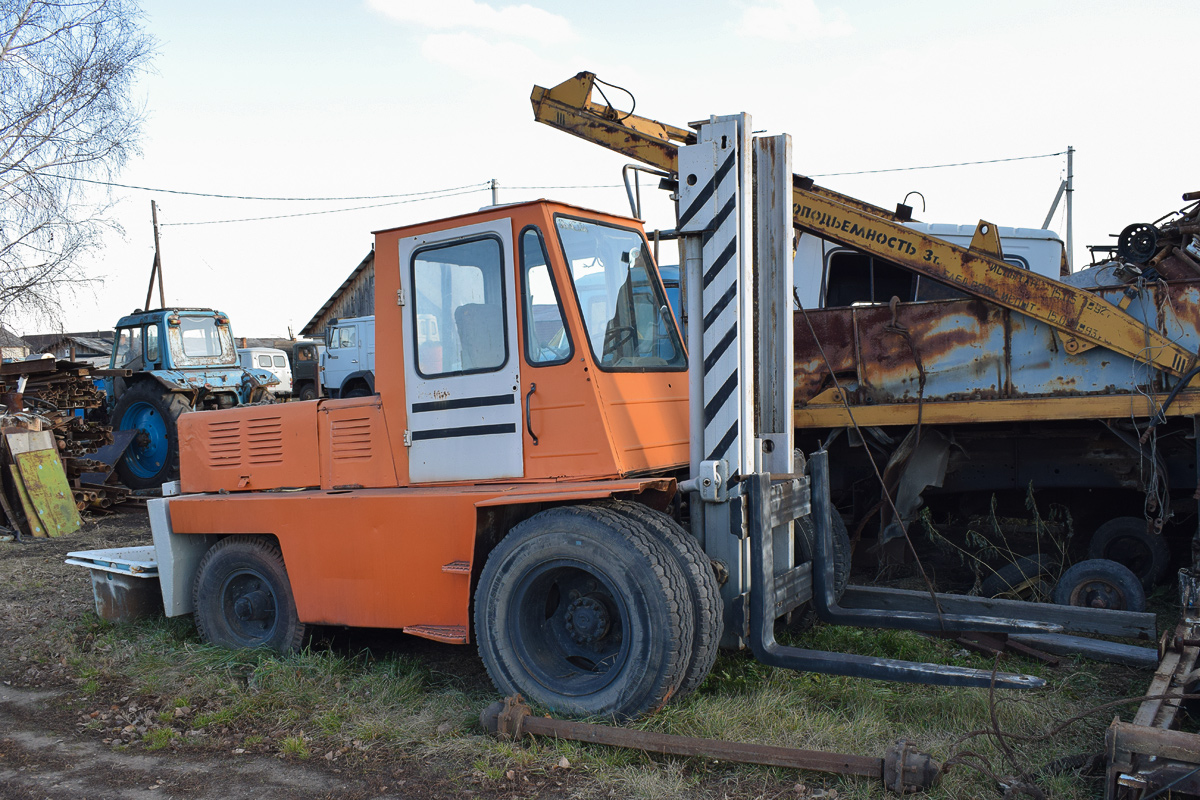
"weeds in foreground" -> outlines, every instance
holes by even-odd
[[[836,787],[841,798],[883,798],[883,790],[870,781],[649,755],[641,752],[554,741],[504,742],[484,736],[476,723],[479,709],[496,698],[471,649],[426,644],[398,635],[375,650],[315,646],[284,658],[262,651],[227,651],[199,644],[190,625],[160,620],[133,626],[94,626],[82,621],[68,637],[89,649],[65,654],[73,668],[78,712],[138,704],[132,719],[96,719],[97,734],[132,748],[259,752],[296,760],[323,758],[336,762],[416,760],[443,765],[449,781],[513,792],[569,779],[578,796],[658,798],[778,795],[798,782],[812,788]],[[1067,754],[1099,749],[1112,712],[1082,721],[1051,740],[1013,743],[1018,766],[1011,766],[988,736],[957,742],[964,732],[989,728],[993,709],[986,690],[902,685],[780,670],[763,665],[745,653],[722,654],[708,681],[693,696],[635,724],[650,731],[876,756],[902,736],[943,761],[963,746],[981,754],[998,772],[1027,771]],[[997,692],[994,706],[1002,730],[1032,737],[1093,704],[1137,691],[1146,674],[1118,668],[1081,664],[1056,672],[1027,661],[1002,665],[1044,677],[1050,686],[1036,693]],[[910,633],[818,626],[801,634],[779,634],[791,644],[816,649],[987,668],[992,664],[947,642]],[[928,795],[932,799],[990,795],[995,789],[987,775],[959,765]],[[1084,798],[1094,791],[1084,779],[1053,778],[1054,797]],[[150,728],[142,734],[121,733],[133,722]]]

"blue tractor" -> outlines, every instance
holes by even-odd
[[[239,363],[228,316],[212,309],[172,308],[136,312],[119,320],[109,369],[127,371],[104,379],[110,421],[114,430],[136,432],[115,469],[123,482],[132,489],[156,488],[179,477],[178,417],[185,412],[273,401],[266,388],[279,380],[265,369],[245,369]]]

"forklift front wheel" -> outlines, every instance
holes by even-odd
[[[694,622],[683,576],[674,558],[642,524],[606,509],[585,506],[556,508],[539,513],[516,526],[489,555],[476,592],[475,629],[480,655],[497,689],[505,695],[518,694],[559,713],[627,719],[659,708],[670,699],[680,684],[691,652]]]
[[[220,540],[207,551],[201,560],[193,590],[195,624],[203,641],[232,649],[264,647],[283,653],[297,649],[303,641],[305,627],[299,620],[281,552],[274,543],[260,537],[232,536]]]

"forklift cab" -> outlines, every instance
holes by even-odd
[[[385,321],[377,309],[379,336],[405,344],[387,358],[403,357],[403,365],[377,370],[377,389],[403,395],[410,483],[583,477],[608,478],[678,468],[688,462],[686,352],[639,221],[539,200],[409,228],[377,232],[377,280],[395,280],[399,309]]]

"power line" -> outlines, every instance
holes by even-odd
[[[622,188],[623,184],[582,185],[556,185],[534,186],[510,186],[502,183],[498,184],[499,188],[518,190],[566,189],[583,189],[606,188]]]
[[[161,223],[159,227],[176,226],[189,226],[219,224],[273,220],[372,209],[397,205],[451,197],[488,190],[488,185],[480,185],[467,189],[434,196],[417,197],[405,200],[347,208],[249,218]]]
[[[367,196],[313,197],[281,197],[234,195],[159,188],[134,185],[69,176],[56,176],[56,178],[112,187],[171,194],[222,199],[261,201],[338,201],[387,199],[436,194],[490,185],[487,182],[443,189],[408,193]]]
[[[1065,155],[1066,150],[1054,153],[997,159],[919,166],[831,173],[814,174],[807,177],[821,177],[844,176],[933,169],[963,166],[989,164],[1054,157]]]

